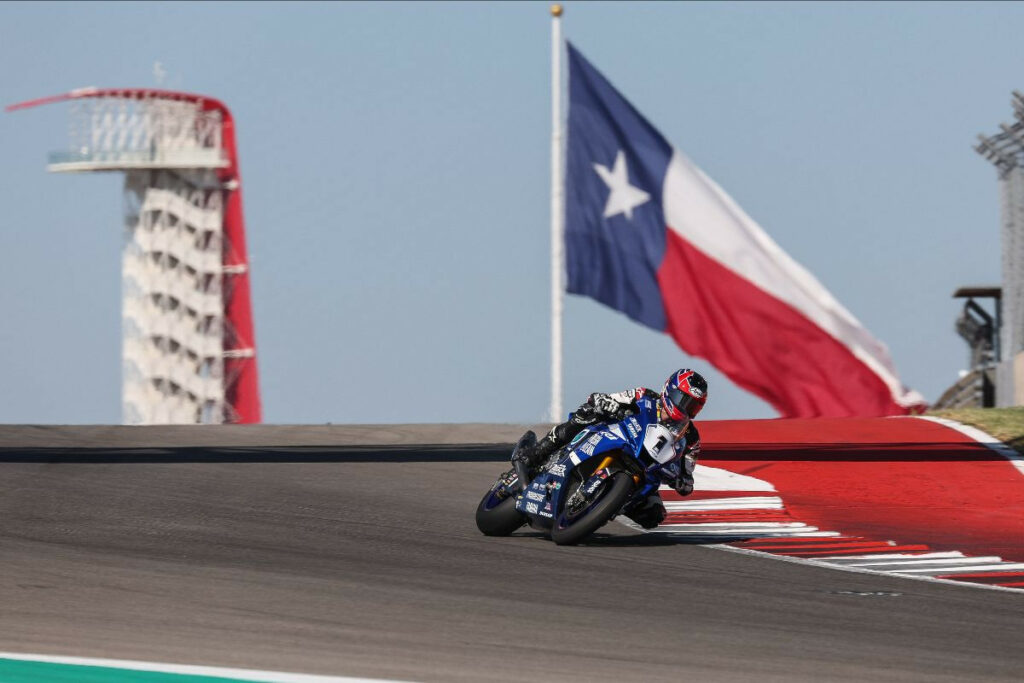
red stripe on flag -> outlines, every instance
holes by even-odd
[[[711,258],[670,229],[666,232],[666,253],[657,275],[666,311],[667,331],[685,352],[706,359],[738,385],[772,404],[783,417],[832,417],[907,414],[907,410],[896,404],[887,385],[845,346],[790,305],[774,297]]]

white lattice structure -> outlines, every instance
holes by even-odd
[[[18,108],[67,99],[72,100],[69,150],[51,153],[49,170],[59,172],[125,171],[125,238],[123,254],[123,421],[128,424],[258,422],[260,417],[237,158],[231,113],[216,100],[167,91],[86,89],[13,107]]]
[[[222,213],[221,192],[208,172],[134,171],[126,173],[126,238],[123,255],[123,357],[124,369],[123,422],[133,424],[220,422],[225,411],[223,347],[224,305],[221,283]]]
[[[198,102],[157,97],[128,96],[75,99],[72,104],[69,128],[69,150],[51,153],[49,170],[60,172],[162,168],[185,169],[227,167],[229,162],[222,146],[222,116],[219,110],[203,110]],[[88,94],[90,89],[74,92]]]
[[[1024,94],[1014,91],[1012,101],[1015,119],[1012,124],[1000,124],[1000,133],[990,136],[979,135],[979,144],[974,148],[997,168],[999,182],[1001,210],[1001,243],[1002,277],[1000,310],[1001,326],[997,347],[996,390],[996,404],[1001,407],[1024,404]]]

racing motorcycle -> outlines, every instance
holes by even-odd
[[[680,457],[674,446],[675,438],[668,428],[647,417],[657,412],[642,404],[639,413],[616,423],[598,424],[588,427],[575,437],[572,442],[553,454],[532,477],[525,464],[517,458],[518,453],[536,442],[534,432],[527,432],[516,445],[511,458],[514,467],[499,477],[479,503],[476,513],[476,522],[480,532],[490,536],[507,536],[528,523],[535,529],[546,531],[557,545],[577,544],[626,509],[642,501],[659,487],[658,472],[677,463]]]

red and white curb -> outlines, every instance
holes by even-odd
[[[854,572],[876,574],[1009,591],[1024,592],[1024,562],[1006,561],[996,555],[970,555],[955,551],[938,551],[925,544],[907,543],[849,535],[808,525],[793,517],[787,510],[783,499],[770,482],[716,468],[698,465],[695,471],[695,492],[684,499],[666,486],[661,491],[668,514],[664,523],[648,533],[669,535],[680,540],[702,543],[714,548]],[[1024,475],[1024,457],[984,432],[949,420],[926,418],[959,431],[1003,455]],[[621,516],[620,521],[633,528],[641,528]]]

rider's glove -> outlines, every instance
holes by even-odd
[[[585,403],[572,413],[571,418],[572,422],[579,425],[591,425],[600,420],[595,407],[588,403]]]
[[[620,403],[610,396],[606,394],[595,393],[591,397],[591,402],[598,414],[607,419],[621,419],[626,408]]]
[[[681,463],[680,473],[670,485],[681,495],[686,496],[693,492],[694,484],[694,479],[693,474],[696,463],[696,457],[691,452],[684,456]]]
[[[687,496],[693,492],[694,484],[692,476],[684,474],[672,481],[671,484],[672,488],[681,496]]]

